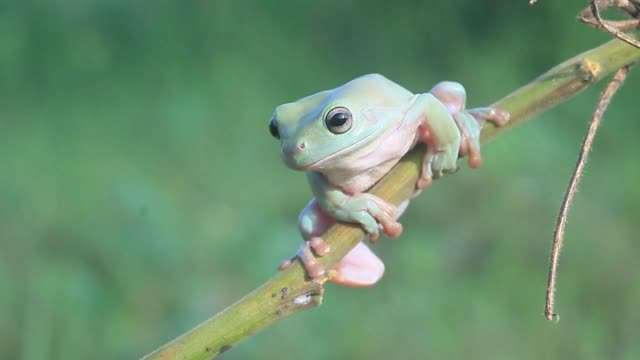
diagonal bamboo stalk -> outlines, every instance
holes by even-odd
[[[285,270],[278,273],[261,286],[221,312],[143,358],[148,360],[165,359],[209,359],[221,354],[248,337],[286,317],[321,304],[325,281],[311,281],[305,278],[303,267],[296,261]],[[599,47],[592,49],[564,62],[492,105],[512,113],[509,125],[498,128],[489,125],[484,128],[481,135],[481,143],[486,143],[510,129],[577,94],[621,67],[640,60],[640,50],[618,40],[612,40]],[[388,201],[398,204],[412,195],[419,172],[424,149],[419,147],[409,153],[378,183],[370,191]],[[361,228],[350,224],[336,224],[322,236],[331,246],[332,252],[318,260],[328,269],[336,263],[365,236]]]

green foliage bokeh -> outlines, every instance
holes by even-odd
[[[541,1],[532,8],[525,1],[271,1],[16,1],[0,5],[0,354],[7,359],[128,359],[140,357],[224,308],[269,278],[280,260],[292,254],[300,242],[294,221],[310,196],[303,174],[287,170],[279,159],[277,143],[268,135],[267,124],[274,107],[374,71],[420,93],[442,79],[465,83],[471,107],[489,104],[561,61],[605,41],[608,37],[573,20],[586,1]],[[485,166],[476,172],[466,169],[438,184],[415,200],[403,220],[406,230],[400,241],[380,241],[374,248],[388,266],[381,283],[367,290],[329,286],[323,306],[282,322],[226,353],[224,359],[386,359],[390,358],[485,359],[640,359],[640,273],[637,229],[640,210],[637,97],[640,81],[636,72],[615,99],[607,116],[570,219],[559,281],[558,308],[563,320],[555,325],[542,318],[548,250],[557,209],[597,97],[595,88],[484,147]]]

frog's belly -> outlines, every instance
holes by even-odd
[[[335,171],[330,175],[325,175],[330,183],[348,194],[354,194],[363,192],[369,189],[387,173],[399,161],[400,157],[399,157],[386,161],[386,162],[367,169],[360,169],[356,172],[352,169],[345,171]]]
[[[404,124],[385,136],[352,154],[345,155],[330,171],[323,171],[323,175],[327,178],[330,183],[339,188],[346,193],[351,194],[363,192],[367,190],[391,170],[391,169],[406,153],[414,147],[417,141],[414,128]]]

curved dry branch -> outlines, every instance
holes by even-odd
[[[559,321],[559,315],[554,311],[555,301],[555,294],[560,251],[564,241],[564,233],[567,222],[568,214],[580,181],[598,129],[600,125],[604,112],[608,106],[613,96],[622,85],[633,65],[631,64],[617,70],[613,78],[609,83],[602,94],[597,107],[592,118],[588,131],[584,139],[578,158],[577,163],[564,196],[556,222],[552,244],[546,294],[544,315],[549,320],[554,320]]]
[[[246,338],[290,315],[318,305],[322,302],[324,281],[311,281],[306,278],[302,267],[298,260],[285,270],[277,273],[263,285],[210,319],[148,355],[143,359],[209,359],[222,353]],[[618,40],[612,40],[599,47],[585,52],[561,64],[497,102],[493,106],[510,111],[512,121],[506,126],[499,128],[488,125],[483,130],[481,139],[484,144],[499,135],[582,91],[621,67],[640,60],[640,50]],[[424,149],[419,147],[409,153],[378,183],[370,191],[388,201],[398,204],[412,195],[419,172]],[[323,236],[334,251],[318,260],[328,269],[335,264],[365,237],[362,229],[354,225],[340,223],[331,227]]]

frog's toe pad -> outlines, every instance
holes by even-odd
[[[419,178],[416,185],[416,186],[419,192],[425,189],[430,186],[433,182],[433,178],[430,176],[422,174]]]
[[[466,111],[471,115],[482,125],[485,121],[489,121],[493,122],[496,126],[502,126],[509,122],[510,117],[510,113],[507,111],[502,109],[491,107],[484,107],[482,108],[476,108],[470,109]]]
[[[309,241],[309,245],[313,250],[315,254],[319,256],[323,256],[327,254],[331,251],[331,248],[329,244],[324,241],[321,237],[312,237]]]
[[[403,225],[396,221],[388,221],[383,224],[383,229],[385,234],[389,237],[393,239],[397,238],[402,234],[403,230]]]
[[[371,286],[378,282],[384,274],[385,268],[384,264],[364,243],[360,242],[337,264],[333,268],[330,272],[333,275],[330,280],[335,283],[342,285],[353,287],[366,287]]]
[[[319,262],[314,253],[320,257],[328,254],[331,250],[330,246],[320,237],[313,237],[312,239],[303,243],[296,252],[296,256],[285,260],[279,265],[278,269],[283,270],[290,266],[295,259],[299,258],[306,271],[307,274],[312,280],[323,276],[326,274],[325,267]]]
[[[505,125],[509,120],[510,118],[510,114],[508,111],[496,108],[492,108],[492,111],[488,119],[489,120],[495,123],[496,125],[501,126]]]

